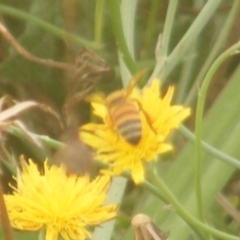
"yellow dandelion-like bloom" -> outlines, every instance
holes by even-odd
[[[145,178],[144,167],[144,162],[149,162],[154,160],[157,154],[161,154],[172,150],[172,145],[167,142],[167,138],[173,129],[177,129],[182,121],[190,115],[190,109],[179,105],[171,105],[174,92],[174,87],[170,86],[164,98],[160,96],[160,84],[158,79],[154,79],[150,87],[144,87],[141,92],[136,88],[132,90],[131,94],[128,97],[126,92],[126,97],[125,101],[130,102],[138,106],[140,117],[142,131],[140,141],[136,144],[132,144],[126,141],[114,124],[107,104],[102,103],[92,102],[94,113],[103,120],[103,124],[98,124],[90,123],[81,127],[80,132],[80,138],[87,144],[96,150],[95,153],[95,158],[105,163],[110,164],[110,170],[114,175],[118,175],[127,170],[130,170],[133,179],[136,184],[143,182]]]
[[[57,240],[59,235],[65,240],[72,239],[81,240],[91,236],[86,227],[98,225],[115,217],[117,206],[113,204],[111,205],[103,206],[106,199],[106,194],[109,184],[110,178],[106,176],[100,176],[91,182],[88,176],[83,176],[79,177],[74,175],[67,175],[64,167],[53,166],[49,167],[46,160],[44,163],[44,173],[42,174],[39,172],[37,167],[30,159],[29,164],[23,164],[23,172],[17,174],[17,187],[12,187],[15,192],[11,195],[4,195],[10,220],[13,227],[20,230],[34,231],[43,230],[46,232],[45,240]]]

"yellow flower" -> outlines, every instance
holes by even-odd
[[[49,167],[46,160],[44,163],[44,169],[42,175],[38,170],[37,166],[30,160],[28,164],[23,164],[23,172],[17,174],[17,187],[12,187],[15,192],[11,195],[4,195],[9,216],[12,225],[15,229],[32,231],[43,230],[46,232],[45,240],[56,240],[60,234],[63,239],[73,239],[80,240],[91,236],[87,228],[89,226],[95,226],[116,217],[116,205],[103,206],[106,199],[106,194],[109,184],[109,177],[105,176],[98,177],[90,183],[89,176],[83,176],[79,177],[74,175],[67,175],[64,167],[53,166]]]
[[[139,110],[142,129],[141,138],[139,142],[135,145],[131,144],[124,139],[114,125],[108,108],[106,104],[93,102],[92,103],[94,114],[101,118],[104,124],[96,124],[90,123],[81,127],[80,132],[80,138],[87,144],[96,150],[95,153],[95,158],[105,163],[110,164],[110,170],[114,175],[118,175],[127,170],[131,170],[132,178],[136,184],[143,182],[145,178],[144,167],[144,162],[149,162],[154,160],[157,154],[161,154],[172,150],[172,145],[167,142],[167,138],[173,129],[178,128],[181,122],[190,115],[190,109],[179,105],[171,105],[174,92],[174,88],[170,86],[165,96],[161,98],[159,90],[160,88],[159,79],[154,79],[150,87],[145,87],[140,91],[134,88],[129,96],[126,95],[127,100],[139,106]]]

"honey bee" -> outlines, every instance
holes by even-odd
[[[117,130],[120,135],[130,144],[135,146],[140,142],[142,135],[142,124],[140,116],[140,107],[137,101],[128,97],[137,83],[142,77],[142,76],[146,74],[146,70],[143,70],[138,73],[131,79],[130,83],[127,88],[126,92],[119,90],[113,92],[109,94],[106,98],[106,105],[108,110],[108,114],[110,118]]]

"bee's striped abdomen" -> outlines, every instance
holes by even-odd
[[[112,119],[118,131],[124,139],[128,142],[133,145],[137,145],[141,139],[142,133],[142,127],[140,115],[139,116],[139,111],[135,105],[131,102],[126,102],[126,103],[118,105],[114,110],[112,113]]]

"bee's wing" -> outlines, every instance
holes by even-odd
[[[151,220],[147,215],[141,214],[137,214],[132,218],[132,222],[131,223],[134,230],[134,234],[135,240],[167,240],[168,236],[168,234],[164,234]]]
[[[85,174],[89,174],[92,172],[93,162],[93,157],[90,149],[79,139],[78,132],[78,126],[76,127],[72,126],[70,127],[65,129],[65,130],[61,137],[61,141],[66,145],[63,149],[59,149],[54,155],[52,163],[56,165],[60,165],[62,164],[64,165],[66,169],[68,174],[74,174],[80,176]]]
[[[127,96],[131,93],[133,89],[142,78],[147,74],[148,70],[149,69],[143,69],[140,71],[132,77],[128,85],[126,92],[127,92]]]

